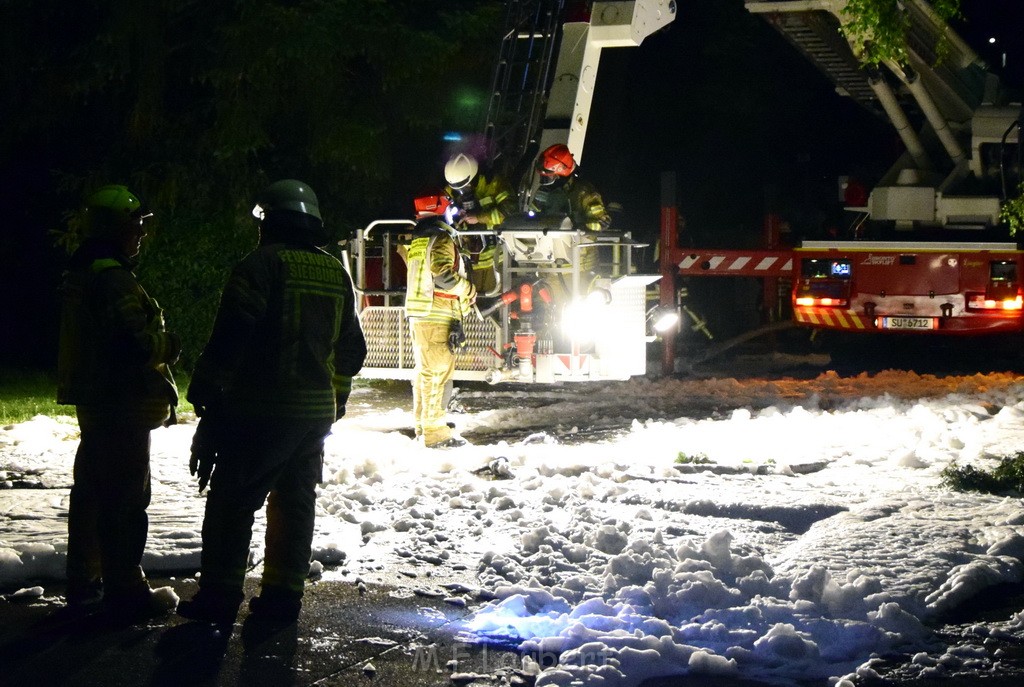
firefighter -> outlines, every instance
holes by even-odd
[[[447,184],[446,192],[458,211],[459,222],[469,225],[473,228],[485,228],[492,231],[516,211],[516,202],[505,181],[499,177],[488,178],[479,171],[479,164],[473,157],[460,153],[447,160],[444,173]],[[471,280],[481,297],[494,297],[501,291],[500,258],[497,235],[467,235],[460,238],[460,248],[471,257]]]
[[[413,385],[414,432],[429,448],[444,448],[466,444],[465,440],[453,435],[451,426],[446,423],[446,387],[454,372],[456,354],[466,345],[462,323],[476,301],[477,289],[468,278],[452,228],[448,222],[451,209],[449,200],[444,194],[415,199],[417,221],[409,244],[400,246],[399,251],[407,266],[406,316],[410,319],[415,366]]]
[[[548,146],[538,157],[536,167],[539,184],[527,201],[528,215],[559,220],[561,228],[579,231],[596,232],[609,228],[611,220],[600,194],[592,184],[578,176],[578,167],[570,150],[563,143]],[[589,284],[584,290],[589,292],[598,276],[598,248],[586,247],[594,242],[591,237],[584,235],[577,238],[581,248],[578,268]],[[572,264],[572,238],[554,233],[544,239],[551,257],[556,265],[565,266]],[[564,298],[569,290],[562,275],[550,285],[562,293],[556,297]]]
[[[609,228],[611,221],[600,194],[592,184],[578,176],[578,168],[571,152],[565,144],[555,144],[545,149],[538,158],[536,168],[540,184],[528,200],[528,211],[531,216],[552,217],[560,220],[572,230],[594,232]],[[566,237],[551,236],[551,255],[557,264],[566,265],[571,263],[570,247],[571,241]],[[595,272],[598,255],[594,249],[582,250],[580,269],[584,272]],[[581,243],[589,243],[590,239],[583,236]]]
[[[270,184],[258,197],[253,213],[259,221],[260,245],[234,268],[226,285],[210,338],[197,363],[187,396],[203,423],[214,420],[213,442],[195,444],[191,469],[203,478],[212,473],[202,529],[201,578],[196,596],[179,604],[178,613],[187,618],[218,623],[232,623],[241,602],[255,512],[267,504],[265,555],[259,596],[250,600],[251,617],[285,623],[297,620],[309,567],[316,506],[316,486],[321,477],[324,443],[335,421],[344,415],[352,378],[361,368],[367,348],[354,307],[354,295],[349,275],[340,261],[320,248],[328,242],[315,192],[300,180],[283,180]]]
[[[540,185],[530,200],[529,208],[534,214],[568,216],[574,229],[592,231],[607,229],[612,221],[607,212],[601,195],[592,184],[578,176],[578,169],[573,155],[565,144],[555,144],[545,149],[538,158],[537,167]]]
[[[82,220],[84,241],[72,256],[63,280],[58,369],[57,402],[75,405],[81,433],[75,460],[68,515],[67,600],[70,608],[86,609],[102,597],[105,608],[121,621],[151,617],[172,611],[176,597],[151,590],[141,566],[148,530],[147,508],[150,502],[150,432],[174,421],[178,395],[170,367],[180,354],[178,335],[166,330],[161,309],[155,300],[148,296],[133,272],[145,232],[144,221],[149,217],[138,197],[122,185],[107,185],[87,199]]]

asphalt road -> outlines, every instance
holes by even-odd
[[[189,621],[174,615],[126,627],[115,625],[99,616],[73,621],[60,618],[61,603],[54,597],[32,602],[0,602],[0,685],[132,686],[145,685],[309,685],[346,687],[360,684],[401,687],[451,686],[453,674],[467,676],[460,684],[530,684],[533,678],[521,672],[521,656],[505,647],[472,645],[460,639],[460,623],[473,605],[456,606],[436,598],[417,596],[410,588],[382,586],[361,587],[349,582],[322,582],[308,586],[299,623],[281,628],[250,622],[244,605],[233,628],[226,629]],[[194,579],[152,579],[153,586],[170,585],[186,599],[196,591]],[[46,593],[56,595],[63,590],[51,584]],[[474,681],[473,676],[486,676],[485,681]]]
[[[430,687],[533,687],[536,678],[523,668],[523,656],[511,646],[467,642],[463,621],[482,600],[469,597],[465,606],[448,603],[437,597],[417,595],[412,587],[384,585],[359,586],[351,582],[323,581],[308,586],[299,622],[283,628],[251,623],[244,605],[234,626],[228,629],[187,621],[174,615],[129,626],[116,626],[98,617],[75,621],[61,619],[60,585],[50,585],[45,598],[28,602],[0,601],[0,685],[138,687],[209,686]],[[897,666],[890,666],[883,681],[864,680],[863,687],[1019,687],[1022,672],[942,679],[902,680]],[[767,687],[752,681],[699,676],[651,679],[639,687]],[[1019,606],[1024,594],[1019,588],[976,606],[974,614],[1001,613],[1007,594],[1018,594],[1012,601]],[[185,599],[195,592],[194,579],[152,579],[153,586],[170,585]],[[1024,646],[1005,646],[1006,665],[1024,665]],[[821,680],[793,687],[825,687]],[[531,656],[542,664],[554,657]],[[953,633],[960,625],[951,623],[946,629]]]

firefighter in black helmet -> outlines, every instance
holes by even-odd
[[[284,179],[268,186],[258,197],[253,213],[259,221],[260,245],[235,267],[225,288],[211,336],[196,366],[187,395],[201,417],[193,447],[192,470],[200,475],[200,490],[208,476],[210,487],[203,524],[200,589],[194,598],[179,605],[180,616],[212,622],[232,622],[240,605],[255,512],[266,502],[267,518],[265,553],[260,595],[249,603],[254,616],[291,623],[298,617],[311,555],[317,484],[321,477],[324,442],[334,422],[344,414],[352,377],[360,370],[367,349],[354,306],[354,295],[349,275],[340,261],[320,248],[328,242],[315,193],[305,182]]]
[[[86,608],[102,598],[105,608],[121,621],[163,614],[174,609],[175,595],[151,591],[141,566],[148,530],[147,508],[150,501],[150,431],[174,420],[177,392],[170,367],[181,351],[178,336],[166,330],[161,309],[140,285],[133,272],[145,233],[144,222],[150,216],[136,195],[120,184],[101,187],[87,199],[82,216],[84,240],[71,259],[63,280],[57,399],[59,403],[75,405],[81,432],[75,463],[68,515],[67,598],[71,608]]]

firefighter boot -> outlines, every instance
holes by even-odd
[[[228,590],[215,587],[211,588],[201,587],[193,598],[182,602],[178,605],[177,614],[187,619],[221,625],[233,624],[244,596],[241,590]]]
[[[266,585],[262,587],[260,595],[251,599],[249,604],[251,620],[277,624],[290,624],[297,621],[302,605],[302,592],[278,586]]]

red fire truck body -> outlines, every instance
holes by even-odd
[[[930,243],[835,242],[807,242],[795,252],[792,296],[793,318],[798,325],[848,331],[870,331],[921,332],[960,335],[1020,332],[1024,326],[1020,282],[1024,253],[1012,244]]]
[[[764,278],[768,295],[784,289],[793,322],[798,326],[853,332],[917,332],[941,335],[981,335],[1024,331],[1024,290],[1020,281],[1024,271],[1024,252],[1012,243],[821,241],[806,241],[798,249],[757,251],[741,250],[679,250],[669,252],[667,271],[689,277],[738,276]]]

